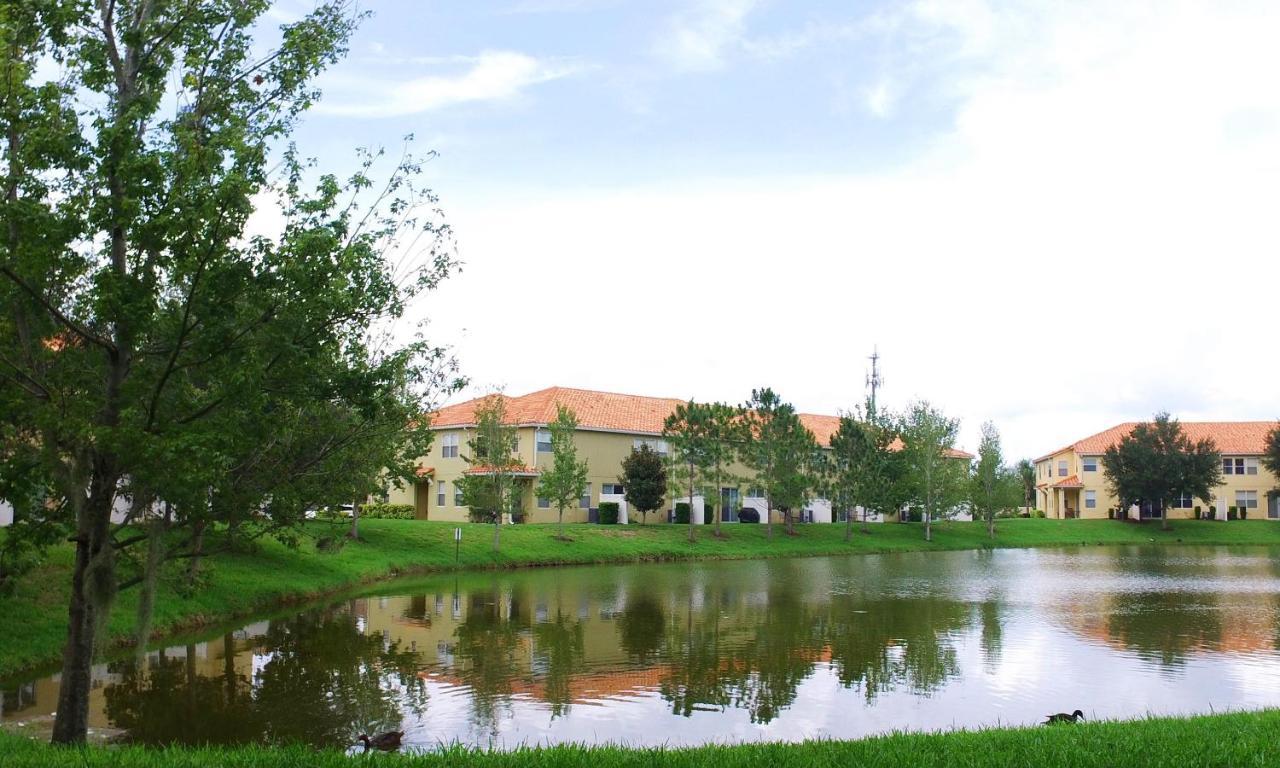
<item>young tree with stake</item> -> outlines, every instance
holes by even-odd
[[[585,459],[579,461],[574,436],[579,424],[576,415],[569,407],[557,404],[557,417],[548,427],[551,434],[553,461],[551,468],[542,472],[537,487],[536,496],[549,500],[556,507],[558,514],[557,537],[565,541],[563,529],[563,514],[565,509],[576,503],[581,497],[587,481],[588,464]]]

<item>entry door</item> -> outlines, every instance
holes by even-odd
[[[1280,519],[1280,496],[1272,495],[1268,497],[1268,518],[1273,519]]]
[[[721,513],[723,522],[738,522],[738,512],[740,508],[739,497],[739,490],[736,488],[721,488]]]

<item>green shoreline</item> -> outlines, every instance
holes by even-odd
[[[698,542],[689,544],[685,525],[603,526],[582,524],[565,526],[571,542],[556,540],[553,525],[504,526],[501,554],[493,555],[491,526],[395,520],[366,520],[361,523],[362,541],[348,543],[336,554],[317,553],[308,538],[295,550],[273,541],[261,541],[254,552],[222,555],[209,561],[204,586],[193,595],[181,596],[167,582],[161,585],[154,613],[152,641],[156,641],[363,588],[397,576],[522,567],[983,549],[1107,545],[1176,545],[1280,546],[1280,525],[1262,520],[1224,522],[1173,521],[1171,531],[1161,531],[1158,523],[1133,524],[1114,521],[1015,519],[999,521],[996,540],[988,539],[984,524],[957,522],[934,525],[934,542],[924,542],[920,524],[872,524],[870,534],[854,533],[853,541],[843,542],[843,525],[799,525],[796,536],[786,536],[778,526],[771,541],[761,525],[725,526],[726,538],[713,539],[710,526],[697,530]],[[13,595],[0,599],[0,627],[23,629],[0,633],[0,680],[55,666],[65,637],[67,593],[72,552],[68,545],[53,549],[47,562],[21,581]],[[137,590],[123,593],[111,612],[104,652],[131,646]],[[453,531],[460,526],[464,534],[455,565]],[[330,531],[326,524],[314,523],[311,532],[320,536]]]
[[[447,766],[454,768],[505,768],[511,766],[589,766],[593,768],[620,768],[626,766],[702,766],[768,768],[799,766],[859,766],[929,768],[936,766],[1051,766],[1055,768],[1184,768],[1188,766],[1263,766],[1280,764],[1280,709],[1187,717],[1165,717],[1044,727],[1004,728],[933,733],[897,733],[858,740],[752,744],[669,749],[610,746],[557,746],[494,752],[455,747],[412,755],[372,754],[359,757],[361,763],[392,767]],[[299,747],[226,747],[188,748],[99,747],[63,748],[0,732],[0,750],[5,768],[97,768],[291,768],[303,766],[349,768],[354,759],[339,751],[314,751]]]

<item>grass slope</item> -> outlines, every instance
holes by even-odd
[[[955,766],[1086,768],[1190,768],[1194,766],[1268,766],[1280,764],[1280,710],[1181,718],[1154,718],[1136,721],[925,734],[896,734],[860,740],[724,746],[664,750],[574,746],[526,749],[508,753],[453,749],[417,755],[365,755],[357,763],[394,767],[447,766],[454,768],[504,768],[510,766],[589,766],[593,768],[619,768],[634,766],[787,768],[791,766],[873,766],[877,768]],[[64,768],[290,768],[303,766],[349,768],[353,760],[340,752],[314,752],[298,748],[115,749],[109,748],[62,749],[0,733],[0,754],[5,768]]]
[[[1167,543],[1237,545],[1280,545],[1280,526],[1267,521],[1174,521],[1172,531],[1164,532],[1154,523],[1138,525],[1112,521],[1018,519],[1000,521],[996,540],[988,539],[982,523],[947,523],[934,526],[934,542],[924,542],[920,524],[878,524],[846,544],[841,525],[799,526],[797,536],[785,536],[779,527],[770,541],[761,525],[726,526],[727,539],[713,539],[709,526],[699,530],[697,543],[687,543],[687,527],[670,525],[626,526],[566,525],[571,542],[556,540],[554,526],[504,526],[500,554],[491,552],[492,527],[464,524],[459,567],[470,569],[547,565],[694,559],[745,558],[987,548]],[[169,635],[319,597],[393,575],[454,569],[453,524],[396,520],[361,521],[362,541],[349,543],[336,554],[318,554],[308,538],[296,550],[265,540],[253,552],[222,555],[209,562],[206,585],[193,595],[181,596],[166,584],[159,591],[154,619],[156,635]],[[21,582],[14,594],[0,599],[0,679],[57,663],[65,637],[71,548],[64,545],[52,551],[48,562]],[[108,628],[110,646],[127,645],[133,636],[136,590],[123,592],[111,615]],[[317,522],[310,531],[318,536],[328,534],[328,526]]]

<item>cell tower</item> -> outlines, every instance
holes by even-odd
[[[880,374],[878,366],[879,355],[878,354],[878,347],[873,347],[873,354],[868,358],[871,362],[871,369],[866,378],[866,384],[870,392],[869,401],[869,416],[874,417],[876,410],[876,399],[878,388],[883,385],[883,380]]]

